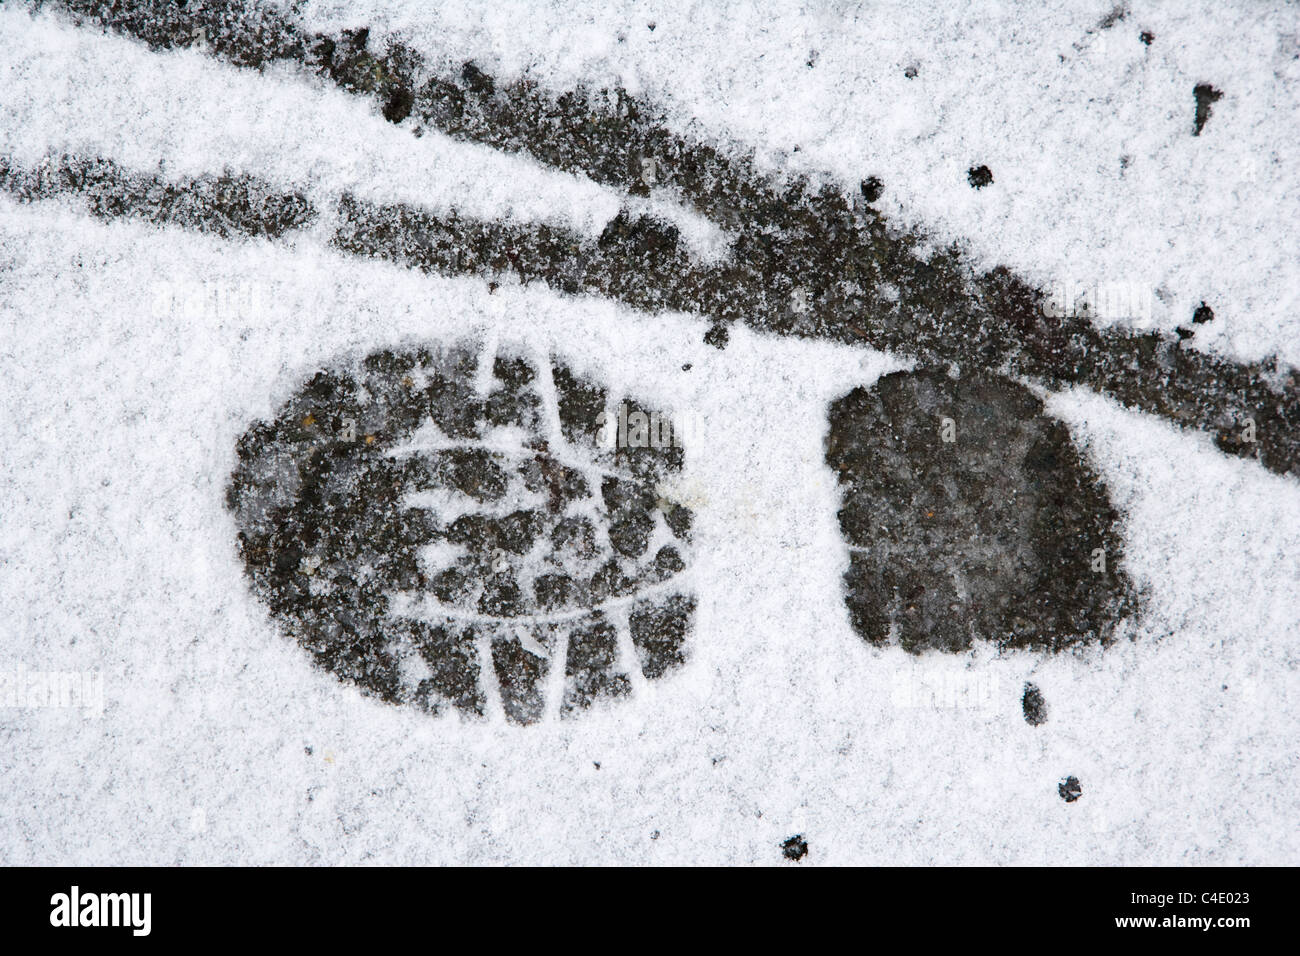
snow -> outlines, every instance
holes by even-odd
[[[102,675],[103,714],[72,707],[0,708],[0,861],[7,863],[782,863],[781,842],[801,832],[811,848],[803,863],[1296,863],[1300,672],[1300,487],[1162,423],[1079,390],[1044,397],[1088,451],[1123,515],[1128,561],[1149,608],[1132,640],[1057,656],[1026,652],[915,656],[862,643],[844,612],[837,488],[822,459],[828,402],[908,363],[899,356],[733,330],[725,351],[703,344],[707,321],[692,315],[645,316],[608,301],[419,273],[330,250],[326,222],[283,242],[229,241],[131,222],[90,220],[71,200],[28,205],[0,199],[0,670]],[[615,79],[666,104],[679,128],[758,146],[763,164],[823,171],[847,184],[878,174],[887,213],[1041,283],[1135,281],[1157,291],[1150,322],[1171,331],[1204,299],[1217,314],[1194,344],[1243,361],[1273,354],[1300,366],[1299,166],[1300,78],[1296,25],[1286,6],[1130,3],[1123,21],[1096,32],[1110,5],[829,5],[815,13],[787,6],[523,2],[511,5],[308,2],[303,13],[320,30],[365,24],[397,31],[422,49],[566,87],[580,79]],[[248,589],[223,495],[240,433],[275,410],[323,362],[391,344],[487,335],[562,355],[573,365],[701,424],[676,491],[694,510],[697,614],[683,671],[580,718],[523,727],[387,707],[312,667]],[[282,69],[242,72],[184,50],[164,54],[10,6],[0,9],[0,152],[25,163],[68,150],[178,177],[230,167],[308,190],[564,224],[595,236],[620,207],[612,192],[521,159],[388,125],[365,102]],[[1194,83],[1224,90],[1201,137],[1191,136]],[[1033,728],[1021,716],[1021,688],[1030,679],[1044,692],[1050,719]],[[995,183],[972,191],[965,171],[988,163]],[[1055,785],[1078,776],[1083,797],[1066,805]],[[718,240],[699,224],[700,248]]]

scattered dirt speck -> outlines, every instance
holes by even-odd
[[[972,167],[968,170],[968,181],[971,186],[978,190],[992,184],[994,180],[991,171],[987,165],[981,165]]]
[[[782,843],[782,849],[783,855],[786,859],[798,862],[807,856],[809,847],[804,837],[800,834],[791,837]]]
[[[1058,784],[1058,792],[1060,796],[1065,802],[1070,803],[1077,801],[1080,797],[1082,793],[1080,782],[1077,777],[1070,775]]]
[[[1025,721],[1032,726],[1039,726],[1046,722],[1048,714],[1046,701],[1040,689],[1033,682],[1026,682],[1022,697],[1022,708]]]
[[[1223,97],[1223,93],[1209,84],[1197,84],[1194,88],[1194,96],[1196,105],[1195,110],[1194,135],[1199,136],[1211,116],[1212,110],[1212,105]]]

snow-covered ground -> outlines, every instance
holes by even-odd
[[[848,625],[836,482],[822,461],[828,401],[907,363],[869,350],[760,336],[736,327],[725,351],[703,344],[704,318],[640,315],[613,302],[423,274],[328,249],[327,221],[284,242],[232,241],[132,222],[92,220],[71,200],[24,205],[0,197],[0,672],[100,674],[103,708],[0,708],[0,861],[7,863],[600,862],[782,863],[781,841],[802,833],[811,863],[1300,863],[1300,486],[1163,423],[1083,392],[1051,395],[1048,409],[1071,425],[1123,514],[1128,566],[1148,605],[1137,633],[1104,650],[911,655],[867,646]],[[581,2],[429,5],[411,2],[304,3],[315,29],[389,28],[420,49],[554,84],[615,80],[664,104],[680,129],[755,145],[764,164],[884,181],[883,211],[1041,284],[1131,282],[1152,290],[1152,324],[1170,332],[1204,299],[1216,314],[1193,344],[1232,358],[1300,364],[1300,27],[1287,4],[1132,3],[1109,29],[1098,28],[1112,5],[898,3],[789,5]],[[687,667],[623,703],[530,727],[421,714],[366,698],[313,666],[249,591],[223,495],[241,432],[274,412],[310,371],[343,352],[482,334],[530,342],[704,424],[677,489],[695,511],[696,618]],[[28,165],[53,152],[97,155],[173,178],[230,168],[306,190],[567,225],[595,235],[620,207],[613,192],[508,155],[387,124],[367,102],[287,70],[241,71],[190,51],[162,53],[9,4],[0,9],[0,153]],[[1201,136],[1192,136],[1193,86],[1204,81],[1223,91]],[[1020,712],[1025,681],[1042,689],[1050,719],[1036,728]],[[701,250],[718,241],[706,225],[683,220]],[[994,184],[974,191],[966,170],[988,164]],[[1067,804],[1056,785],[1072,774],[1083,796]]]

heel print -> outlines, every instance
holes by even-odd
[[[1116,623],[1135,609],[1133,590],[1123,569],[1118,517],[1103,485],[1074,447],[1064,423],[1044,414],[1042,403],[1028,389],[1005,378],[981,373],[954,378],[940,369],[884,375],[871,389],[858,388],[831,404],[826,461],[836,471],[842,494],[840,528],[850,550],[846,597],[854,630],[871,644],[897,644],[914,653],[929,649],[961,653],[977,638],[1006,646],[1060,649],[1073,644],[1109,639]]]

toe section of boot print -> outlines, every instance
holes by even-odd
[[[1056,649],[1112,637],[1115,624],[1136,609],[1133,590],[1124,571],[1119,519],[1104,486],[1076,448],[1065,425],[1046,414],[1039,399],[1026,388],[1001,376],[980,374],[955,377],[943,368],[884,375],[872,388],[857,388],[830,405],[826,456],[841,488],[840,528],[849,549],[849,567],[844,579],[851,623],[858,634],[873,645],[897,644],[914,653],[930,649],[961,653],[979,639],[1005,646]]]
[[[624,421],[668,420],[552,358],[504,348],[463,345],[386,350],[320,370],[294,393],[271,422],[258,422],[242,436],[227,495],[248,577],[276,620],[325,670],[381,699],[435,713],[451,707],[467,715],[500,714],[519,725],[582,712],[600,701],[632,695],[640,682],[663,679],[685,664],[696,599],[689,582],[691,512],[671,497],[669,481],[684,465],[684,449],[674,441],[629,441]]]

